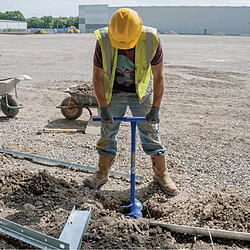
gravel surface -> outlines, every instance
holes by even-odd
[[[160,129],[162,142],[167,148],[166,158],[170,174],[180,190],[179,194],[172,198],[167,197],[152,180],[152,171],[150,158],[143,152],[137,136],[136,174],[144,176],[144,180],[136,185],[136,196],[143,204],[143,218],[135,220],[123,215],[125,211],[122,206],[130,203],[130,182],[121,178],[111,177],[109,182],[99,190],[93,191],[83,186],[82,181],[89,173],[81,171],[11,156],[6,154],[0,154],[0,216],[39,231],[58,238],[74,205],[79,210],[92,210],[92,217],[87,231],[83,239],[82,249],[95,248],[144,248],[177,249],[184,248],[203,249],[207,248],[229,249],[250,248],[249,242],[219,239],[197,236],[197,237],[174,233],[161,228],[149,226],[152,220],[176,224],[246,232],[250,231],[249,216],[249,171],[250,167],[249,152],[250,136],[249,129],[250,111],[249,97],[250,37],[160,35],[163,44],[166,85],[161,111]],[[99,137],[98,133],[37,133],[43,128],[85,128],[90,114],[85,108],[80,118],[72,121],[66,120],[56,106],[69,96],[64,90],[76,85],[81,86],[92,81],[92,59],[95,43],[94,34],[60,34],[56,35],[0,35],[0,77],[5,78],[27,74],[34,80],[20,82],[17,87],[18,99],[24,106],[15,118],[7,118],[1,111],[0,116],[0,148],[22,152],[90,166],[97,166],[98,156],[95,145]],[[118,136],[118,152],[113,170],[130,174],[130,124],[122,123]],[[0,238],[0,248],[24,249],[30,246],[1,233]],[[80,91],[91,91],[88,87]],[[97,115],[97,110],[93,108],[93,113]]]

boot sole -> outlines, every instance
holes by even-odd
[[[179,191],[174,191],[172,192],[166,189],[159,181],[154,175],[153,178],[154,182],[158,183],[163,191],[164,191],[164,193],[168,194],[170,196],[176,196],[178,192]]]

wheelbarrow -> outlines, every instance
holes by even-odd
[[[136,158],[136,124],[139,120],[139,122],[143,121],[147,121],[147,117],[115,117],[113,118],[114,122],[130,122],[131,124],[131,194],[130,192],[131,203],[127,206],[123,206],[126,208],[130,208],[130,213],[124,215],[130,216],[136,219],[142,217],[142,206],[141,202],[137,199],[135,197],[135,184],[136,174],[135,176],[136,170],[135,160]],[[93,119],[94,122],[100,121],[99,122],[102,120],[98,117],[94,118]]]
[[[64,92],[69,94],[70,96],[65,98],[61,103],[61,104],[56,106],[56,107],[61,109],[61,112],[66,119],[71,120],[75,120],[81,116],[83,109],[84,108],[88,110],[90,117],[92,117],[92,112],[90,108],[98,108],[98,103],[96,97],[92,95],[88,94],[80,93],[75,91],[71,91],[70,88],[69,88],[64,91]]]
[[[25,80],[31,80],[32,78],[26,75],[22,75],[18,77],[10,78],[0,79],[0,96],[1,109],[4,114],[8,117],[15,117],[18,113],[20,111],[18,110],[24,106],[20,104],[19,103],[17,99],[17,91],[16,86],[20,81]],[[14,96],[10,94],[14,89],[15,95],[16,96]]]

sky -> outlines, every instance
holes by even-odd
[[[34,16],[38,17],[47,16],[52,15],[50,16],[56,17],[63,16],[67,17],[74,16],[78,16],[78,5],[95,4],[108,4],[110,7],[115,6],[119,6],[123,7],[130,6],[246,6],[250,7],[250,0],[125,0],[127,1],[121,0],[70,0],[0,0],[0,12],[12,11],[16,10],[20,10],[26,18]]]

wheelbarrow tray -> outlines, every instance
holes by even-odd
[[[69,88],[64,91],[64,92],[69,94],[72,98],[73,99],[77,102],[80,107],[90,107],[96,108],[98,107],[98,103],[96,97],[90,94],[72,91]]]
[[[17,84],[18,83],[23,80],[29,80],[32,78],[26,75],[23,75],[18,77],[12,78],[7,78],[1,79],[0,77],[0,96],[5,95],[13,91],[15,88]]]
[[[9,93],[13,91],[15,87],[20,80],[16,78],[8,78],[6,79],[0,79],[0,95],[4,95]]]

